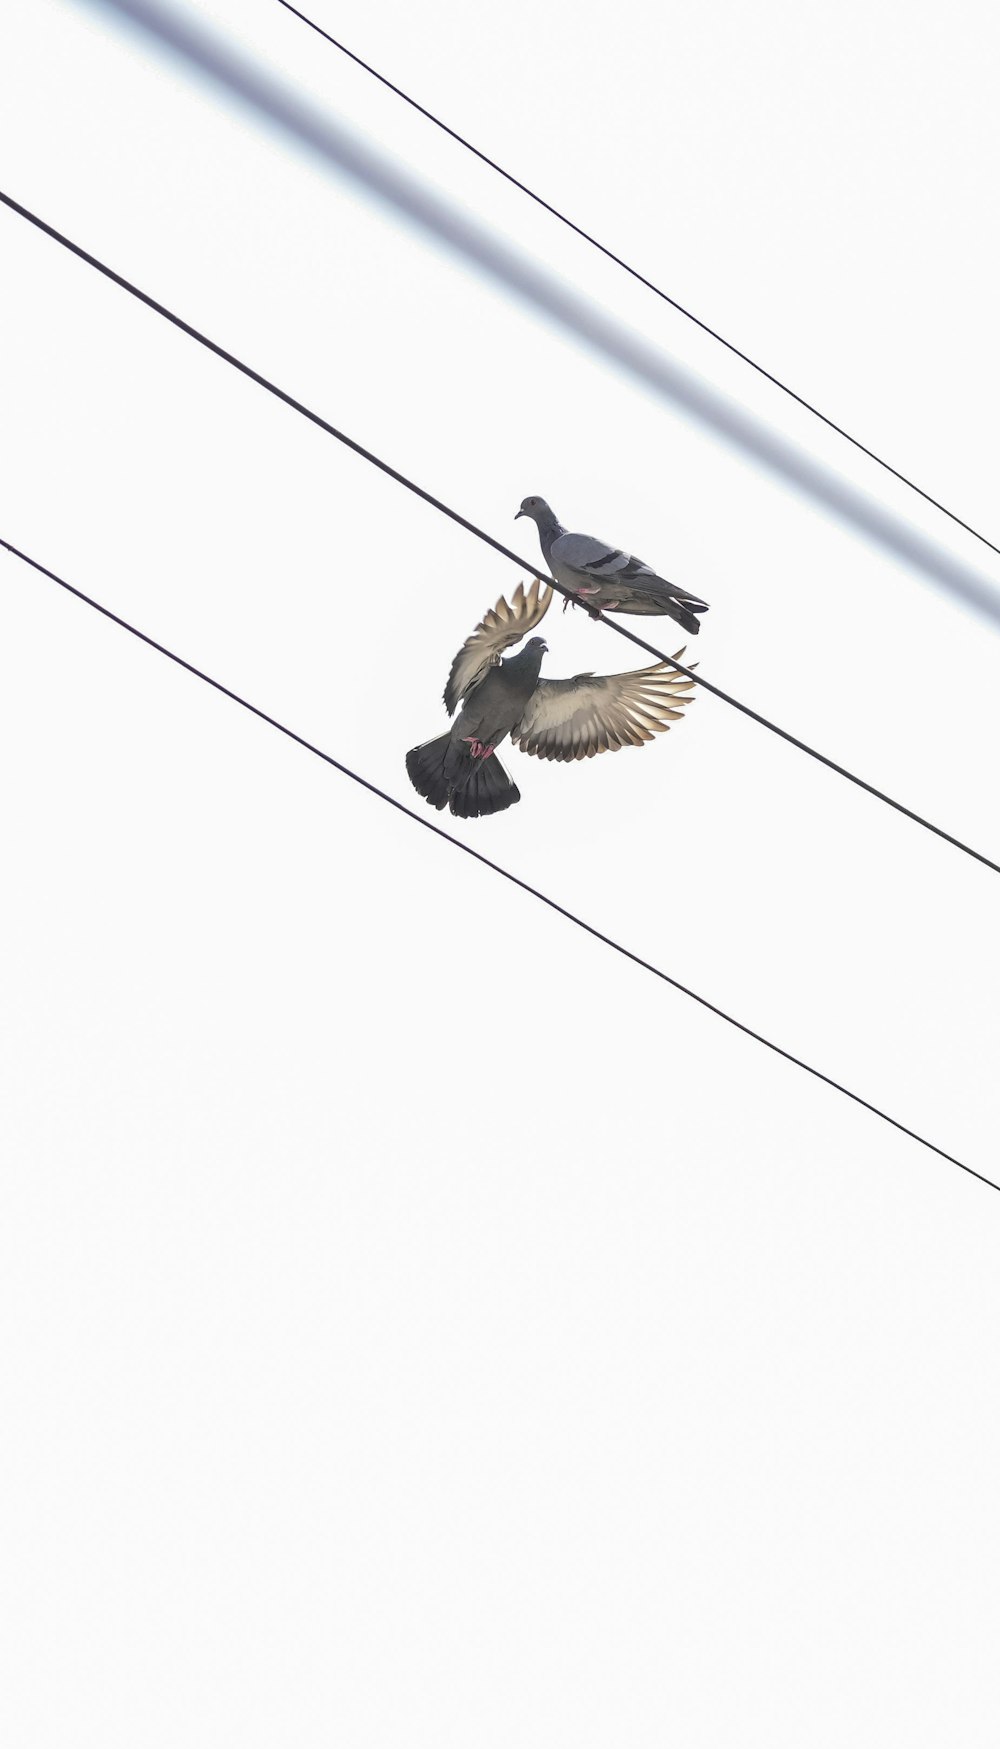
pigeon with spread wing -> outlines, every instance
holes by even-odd
[[[667,662],[622,674],[601,676],[586,673],[562,680],[541,679],[540,666],[547,647],[542,637],[532,637],[515,656],[502,655],[537,625],[549,608],[552,589],[536,580],[527,591],[519,584],[509,604],[503,597],[490,609],[454,659],[443,698],[450,715],[463,706],[449,732],[408,752],[405,766],[415,788],[435,807],[466,819],[505,810],[521,797],[494,750],[507,737],[525,753],[549,760],[568,761],[647,742],[681,716],[694,682]]]
[[[515,519],[525,516],[535,521],[543,554],[555,580],[589,609],[644,615],[668,615],[690,634],[696,635],[701,630],[696,616],[707,611],[706,602],[665,580],[638,558],[590,536],[566,531],[544,498],[531,495],[523,500]]]

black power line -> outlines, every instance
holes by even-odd
[[[837,423],[807,399],[755,360],[581,226],[519,179],[302,11],[287,0],[277,0],[279,4],[443,132],[646,288],[814,416],[830,429],[992,551],[1000,556],[1000,547]]]
[[[554,589],[570,601],[575,599],[570,591],[529,562],[267,378],[1,190],[0,202],[218,357],[465,530],[529,573],[545,577]],[[645,640],[623,624],[590,610],[603,624],[653,657],[670,664],[717,698],[865,792],[1000,875],[1000,864],[822,753],[707,679],[700,671],[688,668]]]
[[[78,588],[1,536],[0,546],[95,611],[305,749],[388,805],[521,889],[628,960],[680,992],[751,1039],[851,1100],[922,1146],[992,1188],[1000,1190],[1000,1185],[858,1094],[763,1035],[604,932],[516,874],[444,830],[422,813],[416,812],[342,762]]]

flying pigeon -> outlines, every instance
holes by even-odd
[[[696,615],[707,611],[708,603],[663,579],[638,558],[587,535],[566,532],[543,497],[531,496],[524,499],[514,520],[524,515],[535,521],[543,554],[554,578],[589,608],[641,615],[668,615],[690,634],[698,634],[700,627]]]
[[[518,642],[541,621],[550,604],[553,590],[536,579],[527,592],[519,582],[510,604],[502,597],[486,614],[454,659],[443,698],[450,715],[463,706],[449,732],[408,752],[405,767],[415,788],[431,805],[465,819],[500,812],[520,800],[520,793],[494,751],[507,736],[525,753],[549,760],[571,761],[628,745],[640,746],[680,717],[694,683],[666,662],[621,674],[600,677],[586,672],[565,680],[540,679],[540,666],[547,646],[541,637],[532,637],[516,655],[505,657],[501,653]]]

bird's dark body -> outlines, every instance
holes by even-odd
[[[499,661],[469,693],[449,733],[410,751],[406,758],[406,770],[419,793],[439,810],[447,805],[456,817],[477,817],[504,810],[520,799],[520,793],[494,752],[475,754],[473,746],[497,748],[520,719],[537,685],[545,644],[535,637],[516,655]]]
[[[533,640],[536,648],[528,648],[492,667],[467,698],[451,732],[452,746],[460,746],[469,738],[493,747],[502,743],[520,717],[538,682],[543,647],[540,640]]]

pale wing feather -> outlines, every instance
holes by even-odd
[[[453,715],[459,703],[500,659],[503,651],[519,641],[542,620],[552,600],[552,588],[536,578],[526,592],[523,583],[519,583],[509,603],[502,596],[494,608],[489,609],[454,659],[444,694],[444,701],[449,714]]]
[[[582,674],[566,680],[540,680],[520,720],[511,731],[511,741],[529,755],[557,761],[579,760],[628,745],[641,745],[680,718],[696,683],[665,662],[647,668],[609,676]],[[684,651],[676,652],[679,661]]]

